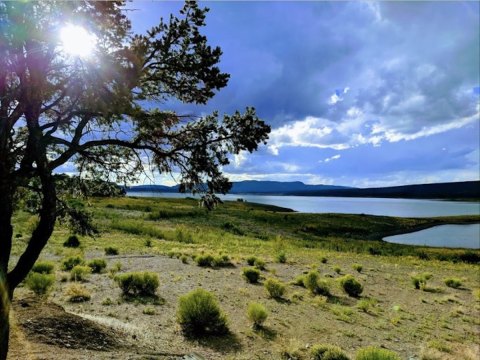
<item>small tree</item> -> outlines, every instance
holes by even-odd
[[[219,47],[210,47],[200,30],[205,24],[206,9],[199,8],[196,2],[186,2],[178,17],[172,16],[152,28],[144,35],[133,34],[122,1],[97,2],[93,1],[66,2],[62,1],[23,2],[0,2],[0,142],[0,360],[6,359],[8,349],[9,309],[14,290],[27,275],[50,237],[57,219],[68,220],[74,232],[83,235],[94,234],[88,215],[79,203],[71,200],[72,196],[81,195],[83,186],[68,187],[58,186],[61,177],[54,175],[66,164],[75,164],[80,174],[78,180],[81,184],[87,174],[92,178],[125,183],[135,178],[144,168],[145,157],[159,172],[179,172],[180,191],[204,192],[204,205],[211,208],[218,199],[214,193],[226,193],[231,185],[220,169],[229,163],[229,154],[256,150],[259,143],[266,141],[270,128],[256,116],[254,109],[248,107],[244,114],[225,115],[220,119],[217,112],[202,118],[182,116],[160,108],[167,99],[175,98],[186,103],[204,104],[220,89],[227,85],[229,75],[221,72],[217,66],[222,53]],[[13,232],[12,219],[18,199],[38,214],[38,224],[33,231],[23,254],[8,272]],[[66,26],[79,26],[94,45],[90,57],[79,57],[67,52],[69,43],[62,43],[59,35]],[[63,177],[63,182],[72,182],[67,178]]]

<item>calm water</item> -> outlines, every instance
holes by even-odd
[[[383,240],[388,242],[401,244],[430,246],[435,247],[451,247],[479,249],[480,247],[480,224],[473,224],[471,225],[442,225],[411,233],[386,237]]]
[[[364,214],[407,217],[426,217],[460,215],[471,215],[480,214],[480,204],[471,202],[462,202],[408,199],[370,198],[323,197],[282,196],[229,194],[225,196],[219,196],[224,200],[235,200],[242,197],[245,201],[279,206],[289,208],[299,212],[316,213],[337,213]],[[127,193],[131,196],[165,197],[174,198],[184,198],[189,195],[174,193],[140,192]]]

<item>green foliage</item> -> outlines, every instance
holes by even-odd
[[[53,262],[47,261],[37,261],[32,268],[31,272],[33,272],[41,274],[51,274],[54,272],[55,266]]]
[[[392,351],[385,349],[377,348],[372,346],[365,348],[361,349],[358,351],[355,359],[358,360],[401,360],[400,356]]]
[[[179,242],[186,243],[193,243],[193,237],[190,231],[188,231],[185,227],[181,226],[177,226],[175,230],[175,240]]]
[[[280,299],[284,295],[286,290],[286,286],[281,282],[278,280],[271,278],[270,278],[265,281],[264,286],[267,291],[272,298],[276,299]]]
[[[105,247],[105,255],[110,255],[114,256],[119,254],[119,252],[117,248],[116,247],[108,246],[109,247]]]
[[[63,244],[64,247],[77,248],[80,246],[80,242],[77,236],[75,235],[70,235],[66,241]]]
[[[363,286],[351,275],[346,275],[339,279],[340,283],[340,284],[344,291],[350,296],[354,297],[358,297],[363,291]]]
[[[152,241],[151,239],[147,239],[144,241],[144,245],[149,248],[152,247]]]
[[[254,256],[249,256],[246,260],[248,265],[253,266],[254,266],[255,262],[258,259]]]
[[[333,270],[338,274],[342,273],[341,272],[341,268],[338,266],[334,266]]]
[[[150,307],[147,307],[142,310],[142,312],[143,314],[148,315],[155,315],[156,312],[154,308]]]
[[[197,255],[195,258],[195,260],[198,266],[203,267],[207,267],[212,266],[213,262],[214,259],[212,255],[208,254],[204,254],[206,255]]]
[[[444,282],[446,286],[457,289],[458,287],[459,289],[462,285],[462,280],[458,278],[451,277],[449,278],[444,279]]]
[[[372,308],[376,305],[377,301],[375,299],[369,298],[367,299],[362,299],[358,301],[357,305],[356,305],[358,309],[362,310],[364,312],[368,313],[372,312]]]
[[[188,257],[186,255],[182,255],[180,258],[181,262],[184,264],[188,264]]]
[[[232,263],[228,255],[218,255],[213,258],[211,265],[214,267],[225,267],[232,266]]]
[[[257,328],[262,326],[268,316],[268,313],[266,309],[262,304],[253,302],[253,303],[248,304],[247,315],[249,319],[253,324],[253,326]]]
[[[177,320],[186,334],[195,336],[198,335],[209,334],[220,335],[228,332],[227,321],[226,317],[221,310],[216,299],[213,294],[202,289],[198,289],[180,297],[177,315]]]
[[[330,296],[330,290],[328,282],[324,279],[320,279],[320,276],[318,272],[313,270],[308,273],[301,278],[303,282],[303,286],[307,288],[312,294],[327,296]],[[300,281],[300,279],[297,280]]]
[[[81,256],[77,255],[73,256],[71,256],[67,258],[62,261],[62,270],[67,271],[71,271],[75,266],[80,265],[84,265],[85,261],[84,260]]]
[[[363,267],[361,264],[354,264],[353,263],[352,268],[355,270],[359,273],[362,271]]]
[[[255,267],[260,270],[264,270],[266,269],[266,265],[265,261],[261,260],[263,259],[256,258],[254,264]]]
[[[70,273],[70,279],[73,281],[86,281],[91,273],[92,272],[92,268],[88,266],[79,265],[75,265],[72,269]]]
[[[432,274],[427,272],[426,272],[419,274],[415,274],[411,275],[411,279],[412,283],[413,284],[415,289],[422,289],[422,290],[426,288],[427,281],[432,277]]]
[[[337,346],[332,345],[328,344],[318,344],[320,345],[315,345],[311,348],[311,352],[312,360],[349,360],[349,358],[342,350],[342,349]]]
[[[128,273],[116,275],[114,279],[117,283],[121,290],[124,296],[129,296],[133,297],[142,296],[155,296],[155,293],[159,285],[159,278],[157,274],[152,272],[131,272],[133,273]]]
[[[323,255],[320,259],[320,262],[324,264],[326,264],[328,261],[328,259],[324,256]]]
[[[66,289],[65,294],[68,298],[68,301],[73,303],[84,302],[88,301],[91,299],[91,295],[87,288],[82,285],[78,284],[72,284]]]
[[[298,275],[292,282],[292,284],[297,286],[306,287],[305,284],[305,275]]]
[[[279,252],[276,256],[276,261],[279,263],[286,263],[287,259],[286,253],[283,251]]]
[[[248,283],[257,283],[260,278],[260,272],[258,269],[254,268],[243,268],[242,273],[242,275]]]
[[[91,268],[91,272],[94,273],[102,273],[105,269],[107,265],[107,264],[106,260],[102,259],[92,259],[92,260],[88,262],[88,266]]]
[[[239,227],[231,222],[226,222],[222,224],[222,229],[236,235],[240,235],[240,236],[245,234]]]
[[[38,296],[46,295],[51,289],[55,281],[55,276],[51,274],[47,274],[35,272],[31,272],[27,277],[25,281],[27,288],[34,292]]]

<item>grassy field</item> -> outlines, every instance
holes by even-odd
[[[480,216],[462,216],[425,219],[333,214],[301,214],[277,207],[240,202],[228,202],[208,213],[192,199],[109,198],[91,199],[83,205],[91,212],[101,233],[97,238],[80,238],[80,248],[67,248],[62,245],[70,234],[62,224],[58,224],[51,240],[42,254],[42,259],[56,262],[54,287],[48,298],[50,303],[59,304],[68,311],[110,329],[131,335],[136,345],[149,351],[151,358],[166,358],[195,351],[208,359],[311,359],[311,346],[321,343],[338,345],[353,359],[359,349],[369,345],[391,349],[404,359],[477,359],[479,354],[480,311],[479,252],[456,249],[438,249],[390,244],[380,241],[384,236],[413,231],[440,224],[480,222]],[[183,336],[175,317],[180,296],[199,287],[214,293],[228,319],[230,333],[226,336],[193,339]],[[156,301],[125,301],[113,279],[114,275],[133,271],[152,271],[160,276]],[[62,259],[76,254],[87,260],[104,258],[108,267],[104,273],[90,275],[80,284],[89,294],[90,300],[79,303],[70,303],[68,294],[75,282],[60,266]],[[38,355],[58,353],[58,359],[81,358],[87,350],[36,339],[31,345]],[[20,255],[27,234],[37,220],[30,214],[20,211],[15,218],[16,239],[13,254]],[[309,291],[295,279],[312,271],[316,272],[329,289],[328,296]],[[252,255],[265,262],[259,284],[248,284],[241,274]],[[247,315],[247,307],[253,301],[265,306],[269,314],[263,327],[253,329]],[[359,297],[348,296],[342,289],[341,278],[350,273],[362,284],[364,291]],[[286,285],[286,293],[279,299],[272,299],[261,285],[270,277]],[[208,255],[228,257],[228,266],[198,267],[197,260]],[[92,358],[122,358],[124,353],[105,349],[93,353]],[[29,323],[19,315],[18,333],[29,332]],[[18,300],[30,298],[31,292],[25,286],[15,294]],[[426,276],[425,282],[416,290],[411,276]],[[106,246],[118,250],[118,255],[104,255]],[[460,282],[456,288],[444,280],[451,278]],[[22,356],[17,348],[11,356]],[[60,346],[61,350],[52,351],[51,346]]]

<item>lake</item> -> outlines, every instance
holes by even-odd
[[[223,200],[236,200],[241,197],[244,201],[279,206],[292,209],[299,212],[312,213],[335,213],[364,214],[406,217],[427,217],[461,215],[473,215],[480,214],[480,204],[476,202],[444,201],[436,200],[403,199],[389,198],[359,198],[337,197],[315,197],[237,194],[229,194],[224,196],[219,196]],[[129,192],[127,196],[151,197],[184,198],[190,195],[175,193],[141,192]]]
[[[382,240],[393,243],[411,245],[417,245],[437,247],[467,248],[474,249],[480,249],[480,224],[472,224],[470,225],[441,225],[415,232],[387,237]]]

